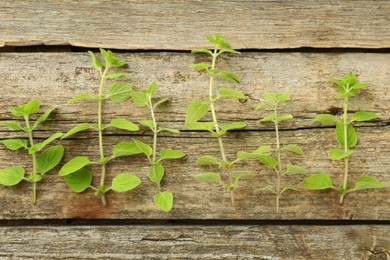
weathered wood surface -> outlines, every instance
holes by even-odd
[[[388,259],[390,255],[390,249],[389,226],[372,225],[362,226],[257,226],[253,225],[233,226],[179,226],[132,225],[128,226],[102,226],[24,227],[0,227],[0,258],[5,259],[150,259],[333,259]]]
[[[385,0],[358,1],[338,0],[316,1],[184,1],[109,1],[105,0],[83,1],[41,1],[18,1],[14,0],[0,2],[0,46],[51,45],[67,45],[87,47],[100,47],[122,49],[153,49],[186,50],[196,47],[205,46],[204,36],[218,32],[231,40],[234,48],[245,49],[276,49],[306,47],[331,48],[390,48],[390,2]]]
[[[238,171],[259,173],[254,180],[244,182],[242,189],[237,191],[237,206],[231,208],[228,194],[218,185],[198,183],[191,178],[194,174],[210,170],[193,165],[199,156],[207,154],[219,155],[217,141],[204,132],[183,131],[180,135],[166,134],[162,136],[159,143],[161,148],[178,148],[188,153],[187,158],[166,164],[166,175],[163,186],[175,194],[176,201],[173,211],[167,215],[153,207],[152,198],[154,190],[147,178],[147,161],[141,156],[119,159],[110,165],[109,176],[124,171],[135,172],[145,182],[140,188],[126,194],[109,193],[109,204],[105,209],[91,193],[77,194],[72,193],[55,171],[46,177],[45,182],[38,185],[38,206],[31,206],[29,184],[22,184],[15,188],[0,188],[0,219],[54,219],[73,218],[154,219],[158,218],[173,219],[357,219],[390,220],[390,189],[350,194],[344,206],[338,206],[338,194],[325,192],[313,193],[305,191],[286,193],[281,202],[281,214],[275,214],[273,196],[267,193],[255,194],[254,189],[273,182],[273,173],[255,161],[243,163]],[[307,151],[303,157],[294,156],[289,158],[313,172],[329,172],[341,183],[342,165],[327,158],[327,150],[336,145],[333,128],[322,128],[312,123],[312,118],[332,105],[340,105],[334,100],[335,88],[325,79],[331,76],[338,77],[349,71],[357,71],[361,80],[369,81],[373,86],[357,96],[350,106],[351,110],[364,108],[381,114],[381,119],[357,127],[360,143],[357,151],[351,159],[351,184],[358,176],[371,175],[387,183],[390,179],[389,117],[386,112],[390,109],[388,90],[390,63],[389,54],[329,54],[307,53],[273,54],[246,53],[238,57],[231,57],[220,62],[222,67],[236,71],[242,78],[242,83],[233,87],[242,90],[251,97],[247,103],[235,102],[219,106],[221,121],[247,120],[249,126],[247,130],[229,134],[226,139],[226,149],[230,159],[240,150],[252,151],[259,145],[272,144],[274,135],[269,126],[260,126],[255,123],[261,114],[252,108],[257,104],[260,95],[272,91],[288,91],[293,93],[293,100],[284,108],[297,117],[291,124],[283,125],[282,142],[299,144]],[[1,120],[13,120],[6,107],[38,97],[48,106],[55,104],[60,106],[56,115],[37,131],[36,137],[47,137],[51,131],[66,131],[76,124],[85,121],[94,122],[96,105],[91,102],[82,102],[71,105],[64,105],[73,95],[94,91],[98,82],[96,73],[90,66],[89,56],[84,53],[61,53],[9,54],[2,53],[0,57],[1,96],[0,109]],[[139,53],[135,54],[120,54],[121,58],[129,62],[128,72],[132,74],[128,81],[136,86],[145,86],[155,78],[159,84],[161,97],[172,97],[172,102],[157,113],[157,119],[167,126],[173,126],[184,130],[183,123],[186,106],[195,98],[202,98],[207,87],[207,77],[187,67],[187,64],[202,60],[202,56],[170,53]],[[85,155],[97,160],[97,135],[91,131],[62,142],[66,148],[65,162],[77,155]],[[148,116],[147,111],[137,108],[130,101],[124,105],[106,105],[107,120],[121,115],[135,121]],[[23,153],[8,151],[0,146],[1,168],[22,162],[28,167],[29,157]],[[130,137],[125,132],[107,131],[106,136],[108,154],[113,145]],[[151,142],[150,132],[142,130],[134,134],[146,142]],[[1,127],[0,139],[21,136]],[[298,184],[305,177],[301,173],[289,176],[289,183]]]

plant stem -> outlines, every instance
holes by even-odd
[[[153,129],[152,127],[153,135],[153,144],[152,163],[152,170],[156,183],[157,192],[159,192],[161,191],[161,187],[159,182],[158,181],[156,172],[155,167],[156,159],[157,141],[158,130],[157,129],[157,125],[154,113],[153,105],[151,101],[151,97],[149,97],[149,102],[148,106],[150,110],[153,123]]]
[[[29,140],[30,146],[31,148],[34,144],[32,132],[32,129],[30,129],[30,124],[28,116],[25,116],[24,119],[25,119],[26,127],[28,130]],[[36,154],[35,152],[33,154],[32,152],[33,170],[32,174],[34,175],[37,174],[37,169]],[[32,196],[32,200],[34,206],[36,203],[36,199],[37,195],[36,194],[37,184],[34,180],[33,185]]]
[[[214,75],[210,75],[209,90],[210,107],[213,120],[216,133],[220,132],[219,126],[216,115],[214,103],[214,91],[213,89]],[[235,204],[233,180],[233,177],[231,172],[228,168],[229,185],[231,200],[232,205],[234,206]],[[222,159],[225,163],[228,162],[225,152],[223,141],[221,136],[219,136],[218,139]],[[216,46],[212,54],[212,63],[211,70],[215,70],[216,60],[218,56],[218,46]]]
[[[347,125],[348,97],[346,97],[345,99],[344,97],[344,102],[343,106],[344,110],[343,119],[344,139],[344,152],[347,152],[348,150],[348,136],[347,132],[348,128],[347,129],[348,123]],[[344,160],[345,165],[344,168],[344,174],[343,189],[343,194],[341,194],[340,201],[340,205],[344,204],[343,203],[344,198],[345,194],[344,193],[347,189],[348,171],[348,157],[345,157]]]
[[[103,93],[103,88],[105,80],[106,74],[109,68],[110,67],[106,66],[104,71],[101,75],[101,80],[99,89],[98,110],[98,127],[99,145],[100,159],[104,159],[105,158],[104,154],[102,126],[102,109],[103,97],[102,99]],[[106,163],[102,163],[101,166],[101,173],[100,186],[104,186],[105,182],[106,170]],[[106,203],[105,193],[101,193],[101,200],[104,206]]]
[[[275,169],[277,174],[276,185],[276,212],[279,212],[280,188],[281,184],[282,160],[281,162],[281,152],[280,145],[279,132],[277,116],[277,103],[275,103],[274,106],[274,114],[275,118],[274,122],[276,135],[276,146],[278,162],[278,169]]]

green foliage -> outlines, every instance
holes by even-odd
[[[154,196],[154,202],[159,208],[165,212],[170,212],[173,206],[173,194],[167,191],[162,191],[164,192],[160,192]]]
[[[99,152],[100,158],[96,161],[90,161],[86,156],[77,156],[64,164],[59,173],[65,180],[70,188],[75,192],[82,192],[90,188],[93,190],[95,195],[100,195],[103,204],[106,205],[105,193],[111,190],[118,192],[128,191],[138,186],[140,182],[139,178],[131,174],[123,173],[116,175],[113,179],[112,186],[105,185],[106,167],[109,162],[117,157],[128,156],[141,153],[139,147],[133,143],[122,142],[114,146],[111,156],[105,156],[104,151],[103,134],[103,130],[109,127],[132,132],[139,130],[139,127],[134,123],[122,118],[116,118],[111,120],[110,124],[103,124],[103,102],[111,101],[116,104],[120,104],[129,99],[133,91],[132,86],[126,83],[114,81],[127,76],[127,73],[115,72],[110,72],[113,67],[117,68],[123,67],[126,63],[108,50],[100,49],[100,54],[103,59],[103,63],[98,59],[92,51],[88,52],[92,59],[92,63],[94,67],[100,73],[100,84],[97,93],[88,93],[79,95],[72,98],[68,103],[71,103],[87,99],[91,99],[97,102],[97,124],[83,123],[76,126],[63,135],[62,139],[70,137],[77,133],[87,130],[97,130],[99,139]],[[86,167],[93,164],[100,165],[101,170],[100,181],[100,185],[96,187],[92,186],[93,175]]]
[[[349,98],[354,97],[360,89],[368,87],[368,83],[362,83],[358,82],[356,75],[350,72],[341,79],[336,79],[332,78],[329,80],[337,85],[339,91],[335,98],[343,99],[343,114],[342,118],[327,114],[322,114],[315,117],[314,121],[323,124],[336,124],[336,139],[340,147],[330,149],[328,154],[330,159],[335,161],[344,159],[344,179],[343,184],[336,188],[333,186],[331,177],[326,174],[316,174],[305,178],[304,185],[306,188],[311,190],[332,188],[340,192],[340,204],[343,204],[344,198],[347,193],[360,190],[384,188],[388,186],[373,178],[368,176],[364,176],[357,179],[355,183],[355,187],[351,189],[348,187],[349,159],[354,152],[355,151],[351,149],[356,146],[358,142],[358,138],[355,129],[352,124],[355,121],[359,122],[371,120],[379,117],[376,113],[364,111],[358,111],[354,113],[349,118],[348,113],[348,108]]]
[[[10,111],[14,116],[23,118],[25,125],[23,126],[17,123],[9,122],[3,122],[2,124],[16,131],[23,131],[28,137],[28,139],[5,139],[0,141],[7,149],[14,150],[22,149],[28,152],[32,158],[32,171],[26,175],[24,168],[17,166],[7,168],[0,171],[0,184],[7,186],[15,186],[23,180],[33,183],[32,194],[32,200],[33,204],[36,204],[36,183],[42,180],[45,173],[47,173],[59,164],[64,154],[64,149],[62,145],[56,145],[48,148],[41,153],[38,153],[51,143],[64,135],[61,133],[54,133],[41,142],[34,142],[33,132],[41,123],[45,122],[56,108],[56,107],[49,108],[32,123],[30,118],[40,110],[41,104],[40,100],[33,100],[15,107],[10,107]]]
[[[291,95],[290,93],[279,93],[268,93],[263,96],[263,102],[257,106],[258,109],[266,107],[272,108],[272,114],[265,115],[262,119],[258,120],[261,122],[272,122],[274,126],[276,138],[276,147],[272,150],[276,152],[271,154],[272,149],[268,146],[262,146],[257,149],[257,153],[260,151],[267,154],[259,154],[256,158],[263,164],[272,168],[276,174],[276,178],[274,186],[269,185],[256,191],[269,191],[276,195],[276,211],[279,212],[279,203],[280,197],[285,191],[290,190],[296,191],[298,190],[295,186],[288,184],[282,184],[282,176],[288,173],[307,173],[306,169],[302,167],[294,165],[285,165],[282,159],[282,151],[287,151],[299,155],[303,155],[304,153],[303,149],[297,145],[293,144],[289,144],[281,146],[279,130],[279,123],[294,117],[290,114],[285,114],[279,115],[278,113],[279,105],[289,100]]]

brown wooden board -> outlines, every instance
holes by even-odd
[[[109,167],[109,179],[119,172],[134,172],[145,182],[141,187],[129,193],[108,195],[108,206],[103,207],[98,199],[90,193],[76,194],[69,190],[61,177],[57,176],[58,169],[47,176],[44,182],[38,185],[38,205],[31,206],[31,186],[25,183],[13,188],[0,188],[0,219],[62,219],[66,218],[109,219],[336,219],[390,220],[390,189],[349,194],[344,206],[338,206],[338,195],[333,192],[309,192],[304,190],[286,193],[282,198],[280,214],[275,214],[274,197],[267,193],[256,193],[255,189],[273,182],[273,171],[255,161],[249,161],[240,165],[237,172],[249,172],[259,174],[252,180],[243,182],[243,187],[236,192],[237,202],[235,207],[231,207],[228,193],[218,185],[195,182],[192,178],[194,174],[211,170],[196,166],[195,161],[199,156],[207,154],[219,156],[217,141],[207,133],[185,130],[183,125],[186,107],[192,100],[206,96],[208,83],[205,75],[188,68],[188,64],[204,60],[202,55],[163,52],[119,54],[130,66],[125,70],[132,75],[126,80],[137,88],[146,86],[156,79],[160,88],[159,97],[171,97],[172,101],[157,112],[157,119],[165,126],[176,127],[184,131],[179,135],[163,134],[159,142],[159,147],[180,149],[188,153],[185,159],[167,163],[163,187],[175,194],[176,202],[170,214],[161,213],[152,203],[154,189],[147,177],[148,171],[146,159],[141,156],[123,158],[112,162]],[[302,146],[307,153],[303,156],[289,156],[291,160],[310,169],[310,173],[329,172],[339,184],[342,180],[343,163],[330,161],[327,157],[327,150],[337,145],[333,127],[323,128],[311,122],[316,114],[326,112],[330,106],[341,106],[340,102],[334,99],[337,90],[326,78],[339,77],[350,71],[357,72],[361,81],[368,81],[372,86],[351,100],[350,111],[365,109],[381,114],[380,119],[356,126],[360,142],[356,152],[351,159],[350,182],[363,175],[371,175],[389,184],[390,153],[389,146],[389,101],[388,88],[390,63],[389,54],[357,53],[342,54],[336,53],[251,53],[221,59],[221,68],[235,71],[242,79],[242,83],[237,85],[221,83],[217,86],[233,87],[249,95],[250,100],[245,103],[230,101],[216,105],[221,122],[244,120],[249,124],[248,130],[233,132],[225,137],[227,156],[232,159],[239,150],[251,151],[263,144],[274,144],[274,134],[270,125],[260,125],[255,122],[262,114],[254,109],[262,94],[274,91],[293,93],[293,98],[283,109],[297,117],[289,123],[282,126],[281,138],[283,144],[294,143]],[[67,131],[76,124],[86,121],[94,123],[96,106],[93,102],[81,102],[70,105],[65,104],[73,96],[82,93],[96,91],[98,80],[97,72],[92,69],[89,56],[85,53],[57,53],[11,54],[1,53],[0,58],[0,75],[1,81],[0,120],[15,120],[6,108],[34,98],[40,98],[46,106],[58,105],[59,109],[53,118],[43,125],[36,134],[37,138],[47,137],[53,131]],[[85,155],[97,160],[97,134],[90,131],[61,142],[66,148],[65,162],[77,155]],[[106,120],[121,116],[135,121],[149,116],[146,110],[138,108],[129,101],[121,105],[106,104]],[[1,168],[22,163],[28,168],[30,159],[25,153],[9,151],[0,146]],[[108,154],[113,145],[121,141],[129,141],[131,136],[126,133],[111,130],[106,132],[106,150]],[[146,142],[151,142],[151,133],[143,129],[133,135]],[[0,139],[21,136],[0,126]],[[293,174],[288,177],[289,183],[301,185],[304,174]]]
[[[0,46],[53,45],[68,45],[86,47],[98,47],[122,49],[177,50],[188,50],[195,47],[210,46],[204,41],[204,36],[220,33],[230,39],[234,48],[245,49],[277,49],[307,47],[322,48],[390,48],[390,2],[385,0],[357,1],[301,1],[297,0],[289,1],[184,1],[109,1],[105,0],[93,1],[29,1],[19,1],[13,0],[0,2]]]

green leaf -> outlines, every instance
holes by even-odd
[[[263,95],[263,99],[270,101],[274,101],[277,100],[279,93],[268,93]]]
[[[10,107],[9,111],[15,116],[20,117],[22,117],[26,115],[25,110],[24,112],[23,106],[20,106],[16,107]]]
[[[143,153],[148,157],[150,157],[152,155],[153,151],[153,149],[148,145],[136,139],[132,138],[133,141],[141,152]]]
[[[171,210],[173,206],[173,194],[169,192],[165,191],[164,192],[160,192],[154,196],[154,201],[155,205],[159,207],[162,211],[167,212],[171,211]]]
[[[23,139],[7,139],[0,141],[2,143],[7,147],[5,148],[7,148],[11,150],[17,150],[21,148],[23,148],[27,149],[28,141],[29,140]]]
[[[256,189],[256,192],[269,191],[273,193],[273,194],[277,194],[276,193],[273,187],[274,186],[269,185],[268,185],[264,187],[259,189]]]
[[[65,176],[69,174],[77,171],[90,164],[91,164],[91,162],[87,157],[83,156],[78,156],[74,158],[73,158],[62,167],[59,173],[60,176]]]
[[[25,173],[25,169],[19,166],[13,166],[15,167],[11,167],[3,169],[0,170],[0,184],[7,186],[12,186],[16,185],[23,180]]]
[[[220,49],[220,53],[226,53],[237,54],[241,54],[241,53],[235,50],[229,49],[223,48],[225,49]]]
[[[260,155],[256,158],[258,158],[260,162],[268,166],[275,167],[278,165],[278,161],[271,157],[272,156],[264,155]]]
[[[325,189],[334,188],[332,182],[332,180],[329,175],[321,173],[318,173],[305,178],[303,182],[305,187],[310,190],[321,190]]]
[[[47,149],[41,154],[37,160],[37,167],[40,173],[43,174],[49,171],[59,164],[63,157],[64,153],[64,149],[62,145],[57,145],[51,147]]]
[[[232,99],[247,99],[249,98],[242,93],[236,90],[224,88],[220,88],[218,91],[219,96],[221,96],[225,98]]]
[[[29,174],[27,178],[28,181],[34,183],[36,183],[42,180],[43,178],[44,177],[38,174]]]
[[[132,86],[128,84],[124,83],[113,83],[109,88],[108,93],[108,97],[115,103],[121,103],[129,98],[130,98],[132,91]]]
[[[40,107],[40,101],[38,100],[33,100],[27,103],[28,104],[23,105],[23,109],[27,115],[33,114],[38,112],[38,111]]]
[[[130,93],[132,100],[137,104],[135,105],[142,107],[149,104],[149,98],[147,94],[143,92],[135,91],[134,91]]]
[[[138,147],[135,143],[123,142],[121,142],[114,146],[113,151],[113,155],[116,157],[124,156],[128,156],[140,154],[144,153],[138,148]]]
[[[285,146],[284,145],[283,149],[287,150],[296,154],[303,155],[304,153],[303,149],[297,145],[291,144],[289,144]]]
[[[260,120],[260,122],[264,122],[275,121],[276,119],[275,115],[269,115],[265,117]]]
[[[294,117],[292,116],[294,115],[288,114],[283,114],[285,115],[277,116],[276,119],[277,121],[281,121],[288,120]]]
[[[141,120],[138,122],[142,125],[152,129],[154,126],[153,120]]]
[[[133,189],[137,187],[141,182],[141,181],[137,176],[130,174],[126,173],[122,173],[118,175],[112,180],[112,184],[111,189],[118,192],[125,192]]]
[[[219,161],[213,156],[209,155],[206,155],[201,157],[196,161],[197,166],[198,165],[219,165]]]
[[[73,191],[77,193],[83,192],[84,191],[89,188],[92,182],[93,176],[91,172],[86,169],[83,168],[78,170],[67,175],[63,176],[66,182],[71,189]]]
[[[207,103],[200,100],[196,100],[192,102],[187,109],[185,121],[186,124],[189,123],[197,122],[198,121],[207,113],[209,109],[209,105]]]
[[[165,128],[159,127],[158,130],[160,131],[164,131],[178,134],[179,133],[181,132],[177,129],[169,128]]]
[[[282,187],[282,189],[280,193],[281,194],[286,191],[289,190],[299,191],[298,190],[298,188],[296,186],[292,185],[284,184],[286,185],[282,185],[281,189]]]
[[[219,75],[224,79],[231,82],[236,83],[240,83],[240,78],[238,76],[231,72],[227,71],[219,71],[218,74]],[[247,99],[247,97],[246,97],[242,99]]]
[[[314,119],[315,122],[322,124],[329,124],[336,123],[338,121],[338,117],[335,116],[330,114],[319,114],[321,115],[317,115]]]
[[[61,137],[61,140],[68,137],[73,135],[77,133],[88,129],[92,127],[91,126],[89,123],[83,123],[81,124],[80,124],[74,127],[66,133]]]
[[[259,154],[253,153],[254,152],[251,153],[243,151],[239,151],[238,153],[237,151],[237,160],[239,160],[239,161],[248,159],[257,158],[259,157]]]
[[[244,122],[233,122],[235,123],[224,124],[220,125],[220,128],[223,130],[227,131],[232,130],[245,128],[248,125]]]
[[[237,181],[242,178],[251,178],[256,176],[256,174],[246,173],[242,173],[240,174],[235,174],[234,173],[233,178],[237,180]]]
[[[161,100],[160,100],[152,106],[154,107],[152,108],[155,108],[165,103],[170,101],[170,99],[169,98],[165,98]]]
[[[53,134],[52,135],[42,142],[39,150],[43,149],[46,146],[55,140],[63,136],[63,133],[59,132]]]
[[[183,152],[178,150],[168,149],[162,149],[160,152],[160,158],[161,160],[166,159],[178,159],[184,157],[186,154]]]
[[[307,173],[308,171],[308,170],[302,167],[293,165],[287,165],[287,168],[286,173]]]
[[[139,127],[135,124],[125,119],[119,118],[115,119],[112,119],[111,123],[109,124],[113,127],[124,130],[131,131],[138,131],[139,129]]]
[[[376,113],[364,111],[357,111],[359,112],[355,112],[352,116],[352,120],[360,122],[362,121],[366,121],[371,120],[379,117],[378,116]]]
[[[101,71],[103,67],[100,62],[96,57],[92,51],[88,51],[88,52],[92,59],[93,64],[96,70]]]
[[[258,147],[255,151],[252,152],[259,155],[271,152],[272,150],[271,146],[262,146]]]
[[[149,179],[154,183],[160,183],[164,175],[165,171],[165,170],[162,164],[158,162],[151,166],[149,173]]]
[[[185,127],[190,130],[200,130],[213,131],[214,125],[215,125],[214,122],[190,122],[185,124]]]
[[[195,49],[191,50],[192,55],[193,54],[197,54],[201,53],[206,54],[212,54],[210,50],[206,49]]]
[[[337,148],[333,148],[329,151],[328,155],[331,160],[335,160],[336,161],[344,158],[349,156],[353,154],[354,151],[353,150],[349,150],[346,152]]]
[[[105,61],[106,61],[106,65],[109,66],[111,65],[115,67],[121,67],[127,63],[121,60],[117,57],[109,50],[100,49],[101,54]]]
[[[128,76],[128,74],[124,73],[110,73],[112,74],[108,74],[107,76],[109,79],[113,79],[120,78]]]
[[[58,108],[56,107],[52,107],[54,108],[51,108],[46,111],[45,112],[45,113],[41,115],[35,123],[34,127],[32,128],[34,128],[40,123],[45,122],[51,113],[56,109]]]
[[[151,96],[155,95],[157,92],[157,85],[156,81],[153,81],[149,86],[147,90],[146,89],[146,93],[147,93]]]
[[[195,64],[192,64],[189,66],[195,69],[200,71],[203,70],[208,70],[211,66],[211,64],[207,63],[199,63]]]
[[[352,88],[356,90],[363,88],[365,88],[369,86],[369,84],[367,83],[356,83],[352,85]]]
[[[210,172],[208,173],[200,174],[196,174],[194,177],[195,180],[200,181],[214,182],[218,183],[222,183],[222,181],[220,175],[217,173]]]
[[[289,93],[285,93],[281,94],[278,94],[276,99],[278,103],[282,103],[290,99],[291,94]]]
[[[347,148],[351,148],[355,146],[357,143],[357,136],[354,127],[353,128],[352,124],[348,124],[347,127]],[[343,147],[345,147],[344,140],[344,125],[342,121],[339,121],[336,126],[336,136],[339,144]]]
[[[22,128],[22,126],[16,123],[12,122],[0,122],[0,125],[3,125],[9,127],[14,130],[21,130]]]
[[[384,188],[388,187],[387,185],[371,177],[367,176],[363,176],[359,178],[358,178],[355,183],[355,187],[350,191],[364,190],[369,189],[373,189]]]
[[[74,103],[74,102],[86,99],[96,99],[96,97],[90,94],[82,94],[78,95],[74,97],[70,100],[69,99],[68,104]]]

